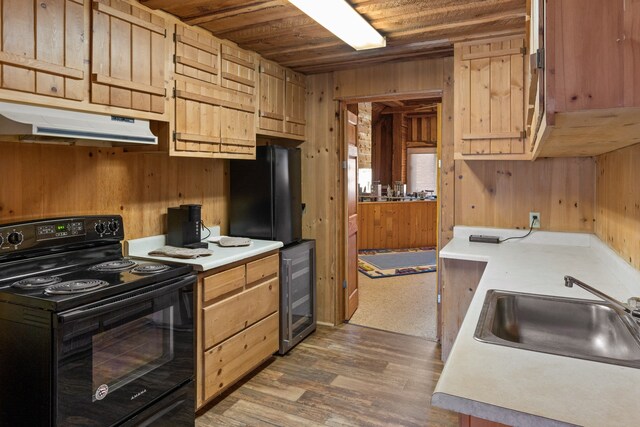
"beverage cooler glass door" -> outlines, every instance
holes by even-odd
[[[152,402],[193,377],[193,285],[196,277],[192,275],[167,283],[161,283],[62,313],[58,316],[57,343],[57,381],[56,412],[57,425],[109,425],[126,419]]]
[[[309,328],[315,329],[315,298],[315,241],[304,241],[304,242],[285,249],[281,252],[282,256],[283,281],[282,292],[283,303],[281,316],[282,340],[287,350],[294,346],[306,336]]]

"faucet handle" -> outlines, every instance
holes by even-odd
[[[633,309],[640,309],[640,297],[632,297],[627,300],[628,305]]]

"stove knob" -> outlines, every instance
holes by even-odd
[[[105,232],[106,228],[104,223],[98,223],[95,225],[95,229],[96,233],[101,234],[102,234]]]
[[[119,229],[119,224],[115,221],[113,221],[108,224],[108,226],[109,230],[114,233],[118,231]]]
[[[23,237],[22,233],[16,232],[12,232],[7,236],[7,240],[10,244],[14,245],[18,245],[22,243],[23,239]]]

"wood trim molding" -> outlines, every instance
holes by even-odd
[[[77,80],[82,80],[84,77],[84,71],[59,65],[32,58],[28,58],[18,55],[6,52],[0,52],[0,63],[9,64],[18,67],[29,69],[34,69],[40,72],[44,72]]]
[[[127,22],[133,25],[135,25],[164,36],[166,37],[166,30],[165,28],[146,21],[113,8],[102,3],[100,3],[96,0],[93,0],[93,10],[102,13],[106,14]]]
[[[248,61],[233,55],[226,53],[222,53],[221,58],[228,61],[253,69],[256,63]]]
[[[184,65],[206,72],[217,75],[219,70],[215,67],[200,63],[200,62],[180,56],[175,56],[175,62]]]
[[[198,41],[194,39],[181,35],[176,34],[175,38],[177,43],[182,43],[188,45],[197,49],[205,51],[214,55],[219,55],[219,49],[205,44]]]
[[[92,82],[109,86],[117,87],[164,97],[166,94],[166,89],[153,86],[145,84],[128,81],[123,80],[95,73],[92,73]]]
[[[230,73],[224,72],[220,74],[224,79],[232,81],[241,84],[252,87],[252,88],[255,87],[255,82],[251,80]]]

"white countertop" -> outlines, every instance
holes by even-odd
[[[488,262],[486,268],[451,351],[432,398],[432,405],[510,425],[525,426],[561,425],[571,424],[589,426],[625,426],[637,424],[635,411],[640,402],[640,369],[624,367],[507,347],[478,341],[473,337],[487,290],[494,289],[589,299],[598,299],[580,287],[564,287],[563,276],[571,275],[622,301],[632,296],[640,296],[640,274],[592,234],[536,232],[524,240],[514,240],[498,244],[472,243],[468,241],[469,234],[498,235],[502,237],[523,235],[523,231],[480,228],[456,227],[453,240],[441,250],[439,257]]]
[[[271,241],[252,239],[251,246],[237,247],[221,247],[214,243],[209,243],[208,249],[214,251],[213,255],[209,256],[192,259],[186,259],[156,256],[150,256],[149,252],[159,248],[165,245],[166,235],[160,235],[130,240],[125,243],[125,252],[128,256],[161,262],[171,262],[192,265],[195,270],[200,271],[205,271],[243,260],[252,257],[266,253],[283,247],[283,243],[278,241]],[[216,226],[211,234],[214,236],[220,233]]]

